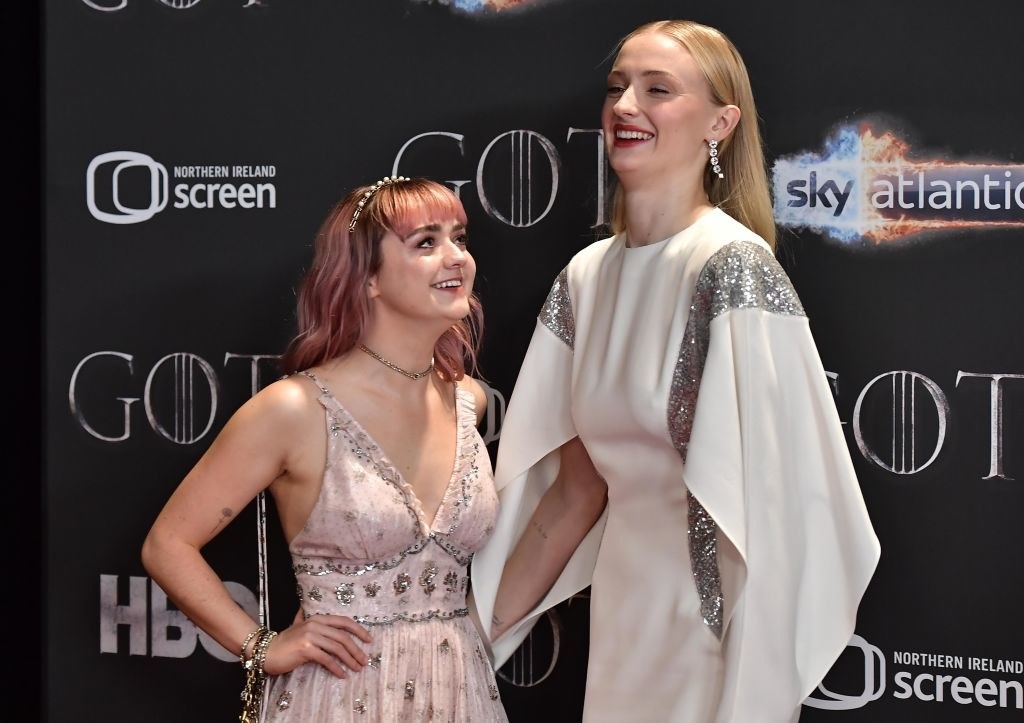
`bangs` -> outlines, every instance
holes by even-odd
[[[421,179],[414,179],[409,181],[395,184],[380,190],[372,211],[373,220],[382,227],[388,229],[402,238],[425,221],[433,222],[454,219],[463,225],[467,225],[467,217],[461,201],[449,188],[438,183]]]

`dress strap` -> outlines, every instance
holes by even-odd
[[[468,389],[463,387],[457,382],[453,382],[454,390],[454,402],[459,408],[457,416],[459,434],[462,435],[465,430],[470,430],[475,429],[477,425],[476,418],[476,404],[474,394]]]
[[[270,629],[269,612],[268,571],[266,539],[266,506],[265,491],[261,489],[256,498],[257,526],[258,558],[258,604],[259,626]]]
[[[314,373],[308,370],[304,370],[297,372],[297,373],[307,377],[324,393],[333,396],[331,392],[318,378]]]

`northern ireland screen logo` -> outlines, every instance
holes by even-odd
[[[776,221],[784,228],[812,230],[840,243],[882,245],[923,239],[925,234],[967,229],[1024,227],[1024,166],[995,161],[956,159],[916,150],[891,124],[883,121],[861,121],[839,125],[828,136],[821,151],[808,151],[781,157],[774,162],[772,169]]]
[[[149,220],[169,206],[174,209],[210,210],[215,209],[238,210],[272,209],[277,207],[276,166],[270,164],[254,165],[230,164],[191,164],[167,166],[145,153],[128,150],[118,150],[100,154],[93,158],[86,169],[86,204],[93,218],[111,224],[135,224]]]
[[[972,655],[931,650],[924,652],[897,650],[886,652],[855,633],[833,669],[802,704],[807,707],[837,711],[858,709],[885,700],[891,705],[900,705],[904,701],[954,707],[971,706],[1017,710],[1024,709],[1023,662],[1018,658]],[[914,720],[931,720],[923,716]]]

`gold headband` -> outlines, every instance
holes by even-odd
[[[354,229],[358,219],[364,207],[378,190],[385,186],[399,182],[412,180],[403,176],[386,176],[374,184],[363,194],[354,211],[349,226],[350,234]]]

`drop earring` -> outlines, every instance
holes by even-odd
[[[717,145],[718,147],[718,142],[715,138],[708,141],[709,151],[709,161],[711,166],[712,172],[716,174],[720,179],[724,179],[724,174],[723,174],[719,163]]]

